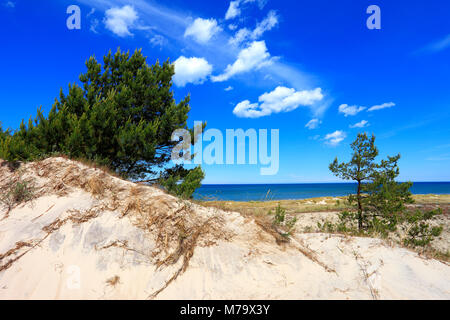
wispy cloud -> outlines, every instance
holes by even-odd
[[[428,161],[445,161],[450,160],[450,153],[446,153],[448,154],[445,154],[437,156],[432,156],[425,159]]]
[[[389,103],[384,103],[380,105],[375,105],[369,108],[367,111],[370,112],[387,108],[391,108],[391,107],[395,106],[395,103],[391,102],[387,102]]]
[[[99,33],[97,29],[99,25],[99,20],[95,18],[92,18],[90,22],[90,26],[89,30],[94,33],[97,34]]]
[[[232,36],[229,29],[222,26],[220,20],[216,20],[218,26],[224,30],[216,33],[205,43],[200,44],[192,40],[191,36],[184,37],[186,29],[194,22],[197,17],[193,17],[185,11],[167,7],[154,1],[134,0],[132,5],[138,16],[138,20],[128,29],[128,33],[142,33],[142,36],[150,38],[157,34],[163,36],[170,43],[172,48],[180,48],[179,52],[172,52],[172,56],[178,55],[201,57],[214,64],[216,70],[224,70],[216,80],[227,79],[235,75],[235,71],[248,69],[233,63],[237,61],[245,61],[238,58],[243,49],[238,46],[224,46]],[[320,86],[316,78],[298,68],[297,64],[293,64],[282,57],[272,57],[266,47],[265,53],[261,55],[266,57],[262,62],[252,66],[248,71],[253,73],[260,72],[260,79],[270,79],[265,82],[265,86],[269,85],[284,85],[299,90],[311,89]],[[104,12],[112,8],[126,6],[126,0],[77,0],[80,2],[95,8],[97,12]],[[262,0],[248,1],[257,4],[262,8],[266,1]],[[330,103],[323,103],[321,114],[329,107]],[[144,30],[138,25],[152,26],[150,30]],[[242,21],[234,20],[233,24],[236,25]],[[127,34],[126,29],[123,28],[123,33]],[[201,17],[206,20],[211,17]],[[240,80],[247,81],[245,78]]]
[[[436,53],[444,50],[450,47],[450,33],[442,38],[433,42],[418,50],[414,52],[415,54],[426,53],[430,54],[432,53]]]
[[[366,109],[366,107],[353,105],[351,106],[350,106],[347,104],[341,104],[338,108],[339,113],[343,113],[345,117],[349,116],[353,116]]]
[[[151,45],[154,47],[159,47],[160,49],[167,43],[167,39],[164,37],[158,34],[155,34],[150,40]]]
[[[366,110],[367,109],[367,112],[370,112],[387,108],[390,108],[396,105],[392,102],[387,102],[389,103],[384,103],[379,105],[375,105],[368,108],[368,109],[364,106],[362,106],[343,104],[339,105],[338,109],[339,113],[343,113],[345,117],[350,116],[354,116],[362,111]]]
[[[88,17],[89,17],[94,14],[96,10],[94,9],[96,8],[91,8],[90,12],[85,16]]]
[[[440,116],[436,115],[432,115],[425,118],[427,119],[418,120],[402,126],[400,126],[389,131],[379,134],[378,137],[383,139],[388,138],[390,138],[401,132],[422,127],[428,125],[437,120]]]
[[[318,128],[318,127],[322,122],[322,121],[316,118],[313,119],[312,119],[307,123],[306,123],[305,127],[311,130],[314,129]]]
[[[11,1],[6,1],[5,3],[4,1],[4,6],[8,8],[15,8],[15,2]]]
[[[234,1],[230,1],[230,3],[225,15],[225,19],[228,20],[236,18],[240,16],[242,11],[241,9],[241,5],[247,3],[255,3],[255,1],[258,5],[259,9],[261,9],[264,7],[268,0],[232,0]]]
[[[239,16],[241,13],[239,6],[240,1],[238,0],[236,1],[231,1],[228,10],[226,11],[225,18],[227,20],[232,19]]]
[[[275,27],[278,23],[279,18],[275,11],[271,10],[268,14],[267,17],[257,24],[254,30],[250,31],[248,28],[243,28],[236,32],[235,36],[229,39],[229,43],[234,45],[238,45],[245,42],[259,39],[265,32],[270,30]]]

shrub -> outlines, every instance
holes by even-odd
[[[405,219],[408,223],[405,228],[407,232],[407,237],[404,241],[404,244],[410,246],[415,247],[419,246],[424,247],[428,246],[433,240],[441,234],[443,230],[443,226],[432,226],[427,222],[434,217],[443,213],[439,207],[438,209],[424,212],[417,210],[414,212],[408,213],[405,217]]]
[[[6,186],[2,188],[2,193],[0,196],[0,202],[10,210],[11,209],[19,204],[27,202],[33,199],[35,191],[33,186],[31,182],[19,179],[20,180],[8,182]]]
[[[161,178],[159,182],[169,193],[176,195],[184,199],[192,198],[194,191],[201,186],[201,181],[204,177],[204,173],[200,167],[197,167],[192,170],[190,170],[184,175],[184,179],[181,178],[183,174],[179,173],[178,174],[173,171],[171,171]],[[187,170],[180,167],[180,171]]]
[[[286,214],[286,210],[280,206],[280,204],[279,203],[277,207],[276,207],[272,223],[273,227],[276,229],[279,234],[286,238],[288,238],[292,233],[295,227],[296,221],[297,223],[297,218],[295,217],[288,217]],[[270,209],[269,214],[272,214],[272,211]]]

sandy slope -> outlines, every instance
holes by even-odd
[[[427,260],[406,249],[388,246],[380,240],[367,238],[355,238],[315,233],[295,235],[290,243],[278,245],[272,234],[262,228],[251,219],[242,217],[239,213],[226,212],[213,208],[206,208],[174,198],[155,188],[136,185],[108,175],[103,172],[63,158],[53,158],[27,164],[13,172],[0,162],[0,188],[13,178],[33,179],[37,194],[34,200],[24,205],[7,210],[4,206],[0,210],[0,299],[222,299],[450,299],[450,266],[435,260]]]

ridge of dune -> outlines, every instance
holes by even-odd
[[[56,157],[24,164],[14,170],[0,160],[0,190],[9,182],[20,177],[33,183],[35,194],[33,200],[12,208],[0,207],[0,299],[450,299],[450,266],[434,259],[426,259],[407,249],[390,245],[379,239],[352,237],[319,233],[295,233],[289,243],[278,244],[273,234],[255,221],[238,213],[209,208],[169,195],[157,188],[125,181],[82,163],[60,157]]]

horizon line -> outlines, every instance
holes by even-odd
[[[342,181],[339,181],[335,182],[288,182],[276,183],[278,182],[270,183],[203,183],[200,185],[253,185],[279,185],[300,184],[337,184],[335,183],[342,184],[355,184],[358,182]],[[403,183],[407,182],[418,183],[450,183],[450,181],[398,181],[396,182]]]

